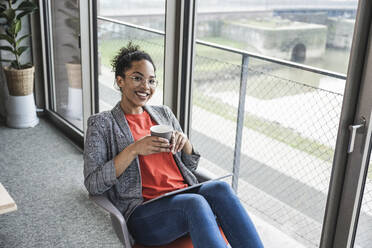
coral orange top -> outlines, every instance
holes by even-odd
[[[180,172],[171,152],[167,153],[163,152],[148,155],[146,156],[139,155],[139,160],[142,183],[142,193],[145,201],[150,199],[155,198],[168,192],[189,186],[184,181],[182,174]],[[124,114],[127,120],[134,139],[136,141],[141,138],[150,134],[150,127],[157,124],[145,110],[140,114]]]

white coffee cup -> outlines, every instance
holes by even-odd
[[[171,126],[165,125],[155,125],[150,128],[151,134],[151,136],[155,136],[164,138],[169,140],[170,141],[172,137],[173,129]]]

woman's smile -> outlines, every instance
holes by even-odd
[[[150,94],[142,91],[135,91],[135,93],[140,99],[141,100],[147,100],[147,99]]]
[[[151,85],[152,81],[156,80],[154,68],[150,62],[146,60],[141,60],[139,61],[133,61],[131,68],[124,72],[125,74],[124,78],[122,77],[118,77],[118,83],[122,90],[122,105],[126,113],[142,113],[142,108],[151,98],[155,91],[155,86]]]

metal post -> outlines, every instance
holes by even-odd
[[[249,56],[243,55],[242,59],[241,76],[240,84],[239,101],[237,119],[237,123],[236,134],[234,154],[233,170],[232,187],[237,194],[238,187],[239,171],[240,165],[241,147],[243,131],[244,122],[245,104],[246,93],[248,74],[248,68]]]
[[[191,114],[191,108],[190,104],[191,100],[191,88],[193,65],[194,38],[195,16],[196,0],[182,0],[180,1],[166,1],[166,26],[165,45],[164,78],[164,104],[169,106],[177,117],[184,132],[189,135],[189,126]]]
[[[93,41],[92,36],[92,23],[91,2],[86,0],[82,1],[79,1],[80,21],[80,31],[81,49],[80,47],[81,55],[81,66],[82,92],[83,96],[82,100],[83,110],[83,130],[86,134],[87,126],[87,121],[89,116],[93,114],[92,107],[94,95],[92,94],[93,86],[91,83],[93,78],[92,76],[92,72],[94,68],[92,68],[93,53],[92,46]]]

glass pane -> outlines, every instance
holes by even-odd
[[[156,76],[159,81],[156,92],[152,97],[148,104],[159,105],[163,103],[163,86],[164,36],[165,6],[165,0],[160,1],[154,0],[148,0],[144,1],[98,1],[99,10],[98,15],[98,49],[99,71],[99,111],[110,110],[121,98],[121,93],[115,85],[115,78],[111,66],[111,61],[120,49],[131,41],[135,44],[139,45],[141,49],[150,54],[156,66]],[[140,25],[140,28],[133,26],[133,24]],[[154,29],[149,30],[145,26],[149,27]],[[106,20],[102,18],[108,18],[111,20]],[[111,21],[113,18],[115,22]]]
[[[372,165],[372,157],[370,160],[364,191],[363,197],[362,204],[359,216],[357,229],[354,247],[366,248],[371,246],[371,241],[372,221]]]
[[[82,118],[82,94],[81,71],[81,66],[79,40],[80,31],[79,8],[79,2],[76,0],[64,0],[62,1],[51,1],[52,33],[52,47],[54,83],[52,87],[54,95],[53,102],[53,109],[59,114],[81,130],[83,129]]]
[[[353,34],[357,4],[357,0],[332,0],[324,1],[316,0],[311,2],[304,0],[267,0],[263,1],[257,0],[199,0],[197,8],[198,12],[197,25],[197,38],[202,40],[240,49],[250,52],[305,64],[341,73],[346,73]]]
[[[238,195],[251,215],[263,240],[265,247],[319,247],[319,245],[342,103],[355,19],[357,1],[277,1],[204,0],[198,1],[197,26],[197,43],[193,78],[192,107],[192,126],[191,139],[203,156],[202,166],[219,175],[233,172],[236,152],[236,139],[241,139]],[[237,133],[238,109],[240,105],[245,121],[241,123],[242,133]],[[246,94],[240,99],[242,74],[246,77]],[[247,67],[242,66],[243,57],[247,62]],[[315,67],[310,71],[307,66]],[[293,62],[297,63],[295,68]]]
[[[165,32],[165,0],[97,0],[98,11],[98,15],[104,17],[117,20],[158,30]]]
[[[270,224],[276,226],[307,247],[318,247],[326,202],[340,115],[343,97],[340,93],[322,88],[323,82],[333,82],[343,86],[346,81],[292,68],[293,74],[297,75],[296,81],[289,78],[278,76],[282,66],[278,67],[276,73],[269,73],[254,67],[254,59],[248,73],[248,78],[242,148],[242,160],[240,168],[239,195],[246,202],[250,209],[254,209],[270,220]],[[252,194],[251,187],[257,190],[256,194]]]

